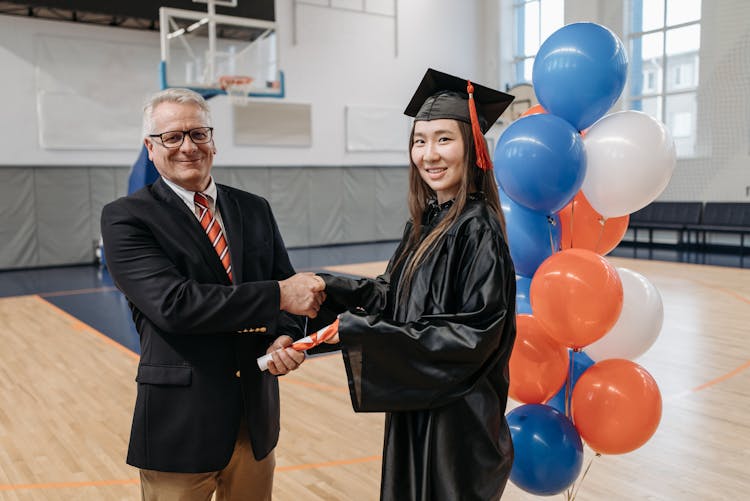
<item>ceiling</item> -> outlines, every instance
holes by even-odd
[[[159,30],[159,6],[206,12],[206,4],[193,2],[193,0],[161,0],[161,6],[152,0],[105,1],[94,0],[0,0],[0,15],[15,15],[27,17],[70,22],[80,22],[110,26],[152,30]],[[274,0],[238,0],[238,7],[216,7],[217,14],[259,19],[269,21],[275,21]]]

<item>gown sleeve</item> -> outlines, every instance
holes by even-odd
[[[325,293],[327,297],[322,306],[323,309],[331,311],[337,314],[354,310],[375,314],[379,313],[385,308],[390,283],[388,273],[373,279],[355,279],[325,274],[318,274],[326,283]]]
[[[367,278],[355,279],[322,273],[318,274],[326,283],[326,300],[323,304],[321,310],[322,314],[340,314],[346,311],[351,311],[360,314],[379,314],[386,308],[391,282],[391,275],[395,262],[404,250],[408,236],[412,227],[411,222],[407,222],[401,242],[387,266],[385,273],[373,279]]]
[[[426,288],[415,281],[409,303],[418,305],[428,295],[453,303],[452,312],[446,307],[436,314],[424,314],[411,321],[397,322],[377,314],[365,316],[345,314],[341,317],[340,336],[354,410],[360,412],[389,412],[437,408],[469,393],[477,382],[491,370],[497,370],[496,363],[503,357],[507,357],[513,342],[515,283],[512,262],[501,236],[491,231],[477,231],[467,236],[453,254],[455,261],[447,267],[453,277],[433,276]]]

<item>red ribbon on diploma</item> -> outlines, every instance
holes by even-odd
[[[337,319],[331,324],[321,329],[316,332],[301,339],[293,343],[290,347],[297,351],[304,351],[319,345],[336,335],[338,333],[339,325],[339,320]],[[261,372],[267,370],[268,364],[272,357],[270,353],[256,359]]]

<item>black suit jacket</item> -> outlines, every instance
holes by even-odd
[[[200,223],[178,196],[160,179],[152,185],[105,206],[100,220],[107,266],[118,288],[127,296],[141,343],[141,356],[136,379],[138,388],[127,461],[138,468],[177,472],[201,472],[221,470],[230,459],[244,411],[255,456],[263,459],[276,445],[279,433],[279,398],[277,377],[259,371],[255,359],[265,353],[272,340],[284,333],[297,339],[302,333],[300,319],[279,311],[279,281],[294,273],[270,208],[263,198],[219,184],[217,200],[229,243],[235,284],[231,284]]]

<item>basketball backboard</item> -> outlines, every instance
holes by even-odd
[[[184,87],[192,89],[207,97],[228,93],[236,97],[238,90],[250,96],[269,97],[284,97],[283,75],[278,66],[276,39],[276,24],[270,21],[215,14],[215,6],[235,7],[238,0],[193,0],[208,5],[208,11],[204,12],[164,7],[160,7],[161,63],[161,88]],[[231,88],[233,82],[243,82],[243,87]]]
[[[237,0],[213,0],[213,2],[210,2],[210,0],[193,0],[194,3],[201,3],[205,4],[212,3],[216,6],[235,7],[237,6]]]

